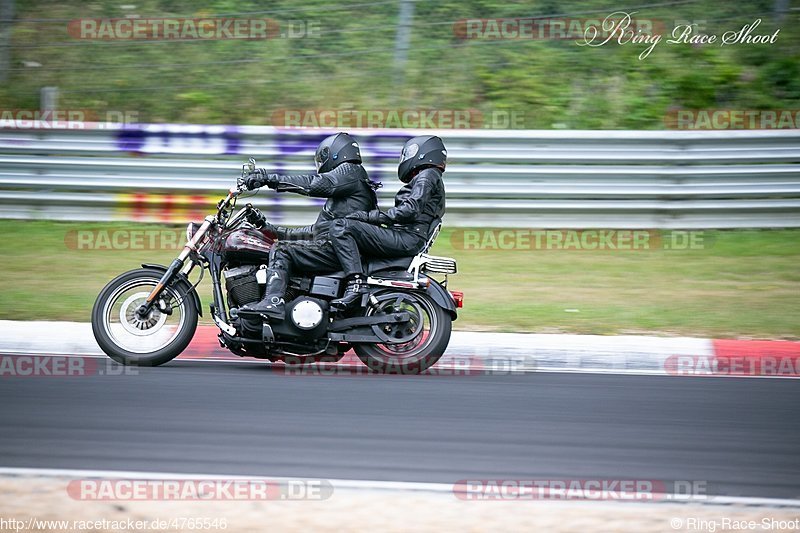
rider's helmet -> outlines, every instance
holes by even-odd
[[[347,133],[341,132],[326,138],[319,144],[314,157],[316,167],[318,173],[324,173],[332,170],[344,162],[362,163],[358,143]]]
[[[399,178],[402,182],[407,183],[412,179],[418,169],[432,166],[444,170],[446,166],[447,154],[443,141],[438,136],[420,136],[409,139],[405,144],[402,151],[398,168],[398,174]]]

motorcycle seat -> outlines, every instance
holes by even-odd
[[[368,258],[365,262],[365,274],[372,275],[384,270],[407,270],[414,256],[409,256],[405,257],[385,258]]]
[[[403,280],[414,279],[415,274],[407,271],[416,255],[411,256],[381,258],[375,257],[362,257],[362,262],[363,270],[367,276],[379,277],[384,277],[388,279]],[[441,228],[441,222],[436,220],[429,234],[428,240],[420,253],[426,253],[432,246]],[[324,276],[328,278],[339,279],[344,279],[344,272],[338,271]]]
[[[387,258],[364,258],[362,264],[367,275],[378,277],[382,277],[380,273],[385,273],[387,278],[396,279],[404,279],[407,277],[414,277],[407,270],[415,256],[407,256],[409,257]],[[338,279],[342,279],[346,276],[343,271],[339,271],[329,274],[325,274],[324,277]]]

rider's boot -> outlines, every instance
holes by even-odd
[[[270,268],[267,273],[268,277],[265,295],[261,301],[243,306],[239,310],[239,314],[264,314],[271,318],[282,321],[285,316],[285,305],[284,296],[287,284],[286,273],[276,269]]]

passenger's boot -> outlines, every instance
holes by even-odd
[[[338,309],[343,310],[347,309],[360,302],[362,295],[366,294],[368,290],[365,277],[361,274],[354,274],[348,278],[348,281],[344,293],[342,297],[331,301],[331,306]]]

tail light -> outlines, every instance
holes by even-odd
[[[450,291],[451,296],[453,299],[457,308],[462,308],[463,306],[463,300],[464,296],[463,292],[459,291]]]

